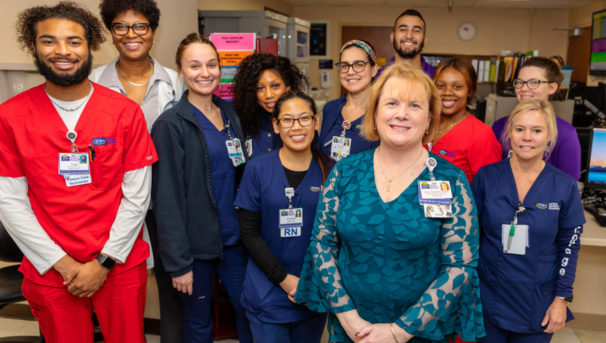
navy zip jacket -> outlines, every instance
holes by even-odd
[[[151,134],[160,160],[153,165],[152,180],[152,195],[153,207],[158,229],[159,250],[165,270],[173,277],[181,276],[192,270],[194,260],[214,260],[222,255],[222,239],[217,204],[212,191],[209,149],[204,134],[185,91],[178,105],[167,110],[157,119],[152,128]],[[244,142],[244,137],[238,117],[229,103],[213,94],[212,102],[221,109],[231,124],[237,138]],[[237,167],[236,188],[239,186],[246,164]],[[249,156],[245,150],[244,156]]]

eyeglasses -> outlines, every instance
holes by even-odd
[[[346,73],[348,72],[350,67],[352,67],[354,71],[358,73],[364,71],[366,64],[370,62],[368,61],[356,61],[352,64],[349,64],[345,62],[334,63],[340,73]]]
[[[527,81],[523,81],[522,79],[515,79],[512,83],[515,88],[520,89],[526,84],[529,89],[536,89],[543,83],[552,83],[554,82],[543,80],[541,80],[531,79]]]
[[[119,36],[126,36],[132,27],[134,34],[141,37],[146,35],[148,33],[150,24],[142,22],[138,22],[132,25],[127,25],[124,23],[112,23],[112,29],[115,34]]]
[[[312,124],[314,120],[314,116],[301,116],[303,117],[295,118],[282,118],[277,120],[280,127],[284,129],[289,129],[293,127],[295,122],[298,121],[300,126],[303,127],[308,127]]]

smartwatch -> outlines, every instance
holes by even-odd
[[[116,261],[110,257],[105,255],[99,254],[95,259],[100,263],[102,267],[109,271],[110,270],[116,265]]]

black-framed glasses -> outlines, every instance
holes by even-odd
[[[354,61],[354,63],[353,64],[349,64],[345,62],[334,63],[340,73],[346,73],[348,72],[350,67],[353,68],[354,72],[358,72],[356,73],[362,72],[365,68],[366,64],[370,62],[368,61]]]
[[[525,81],[521,79],[515,79],[512,83],[514,87],[515,88],[520,89],[526,84],[529,89],[536,89],[543,83],[554,83],[551,81],[541,80],[531,79],[527,81]]]
[[[150,25],[149,23],[142,22],[138,22],[132,25],[128,25],[124,23],[119,22],[112,24],[112,29],[115,34],[119,36],[126,36],[131,28],[136,35],[141,37],[146,35],[148,33]]]
[[[289,129],[293,127],[295,122],[298,121],[300,126],[303,127],[308,127],[312,125],[314,120],[314,116],[307,115],[297,118],[292,118],[288,117],[279,119],[277,120],[280,127],[284,129]]]

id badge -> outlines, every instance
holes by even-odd
[[[229,157],[232,161],[232,162],[235,168],[245,163],[242,147],[239,139],[237,138],[236,138],[232,140],[227,140],[226,143],[227,148]]]
[[[58,153],[59,165],[59,175],[83,175],[90,174],[90,166],[89,157],[88,153]]]
[[[514,225],[515,229],[515,233],[512,237],[510,234],[512,224],[502,224],[502,240],[503,252],[507,254],[521,255],[525,255],[525,251],[529,244],[528,229],[529,229],[528,225]],[[508,244],[511,237],[511,245]]]
[[[283,209],[279,210],[279,226],[281,233],[281,237],[285,238],[301,236],[301,232],[303,224],[303,208],[291,208],[289,209]]]
[[[440,180],[430,181],[419,180],[418,185],[419,202],[423,204],[432,204],[451,205],[452,193],[451,187],[449,181],[444,181]]]
[[[92,183],[91,177],[90,174],[85,174],[83,175],[65,175],[65,180],[67,188],[68,187],[78,186]]]
[[[452,218],[453,216],[452,209],[452,205],[434,204],[425,203],[423,204],[425,216],[427,218]]]
[[[331,143],[331,156],[334,160],[338,161],[343,158],[349,156],[351,147],[351,139],[337,136],[333,136]]]

